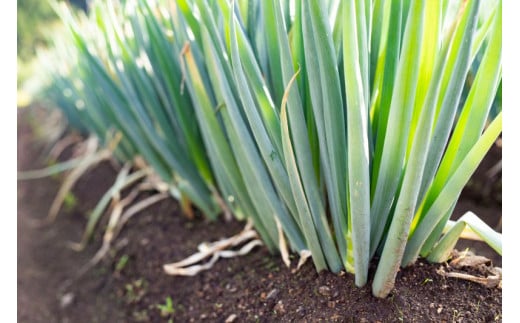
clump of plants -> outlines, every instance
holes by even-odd
[[[354,274],[357,286],[366,285],[370,260],[379,260],[372,287],[374,296],[385,297],[391,292],[399,266],[411,266],[420,256],[436,262],[444,261],[467,224],[500,254],[501,236],[471,215],[455,223],[448,222],[462,189],[502,130],[502,112],[489,115],[501,78],[501,1],[379,1],[204,0],[93,2],[89,15],[74,14],[66,8],[55,6],[70,30],[67,37],[56,39],[56,49],[46,57],[51,81],[42,93],[63,111],[72,123],[94,134],[107,145],[118,135],[114,156],[125,163],[139,156],[168,187],[169,193],[186,205],[193,204],[212,220],[222,211],[249,219],[271,252],[285,248],[285,238],[293,253],[311,253],[316,270],[346,271]],[[475,77],[467,94],[462,92],[470,67]]]

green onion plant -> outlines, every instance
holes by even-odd
[[[294,253],[310,250],[316,270],[347,271],[354,274],[356,285],[363,286],[368,282],[370,261],[378,260],[372,286],[374,296],[385,297],[391,292],[399,267],[412,265],[421,256],[433,261],[444,261],[467,223],[501,254],[500,236],[470,215],[455,224],[449,220],[461,191],[501,131],[502,113],[490,113],[501,80],[502,2],[498,1],[458,0],[425,1],[337,0],[187,0],[165,1],[93,1],[89,16],[74,14],[65,7],[55,6],[68,28],[68,36],[58,41],[52,57],[68,68],[53,68],[49,72],[53,80],[44,92],[64,111],[74,125],[82,126],[103,139],[110,133],[121,133],[122,139],[114,154],[123,161],[141,155],[160,177],[211,218],[228,209],[240,219],[250,217],[269,250],[280,248],[276,222],[280,223]]]

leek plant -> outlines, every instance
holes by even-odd
[[[370,260],[379,259],[372,287],[374,296],[385,297],[390,293],[399,267],[412,265],[420,256],[435,261],[444,261],[467,223],[501,254],[500,236],[470,215],[457,224],[448,222],[461,191],[501,131],[501,111],[488,118],[501,78],[501,0],[482,6],[479,0],[407,1],[357,0],[353,1],[279,0],[202,0],[150,1],[95,2],[88,17],[79,17],[62,8],[57,9],[69,27],[70,54],[59,59],[72,67],[65,73],[54,72],[55,81],[48,89],[59,106],[74,120],[103,138],[109,130],[123,134],[118,153],[123,160],[140,154],[155,171],[212,219],[219,210],[230,209],[236,216],[250,218],[269,249],[281,248],[276,223],[280,223],[294,253],[311,252],[316,270],[346,271],[354,273],[357,286],[366,285]],[[469,70],[474,78],[469,89],[463,92]]]

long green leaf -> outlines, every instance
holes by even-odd
[[[456,221],[451,221],[448,231],[438,243],[428,256],[428,261],[435,262],[443,262],[447,260],[456,243],[464,230],[468,227],[499,254],[502,255],[502,249],[501,234],[497,233],[471,211],[469,211]]]
[[[349,206],[349,228],[351,232],[354,255],[354,265],[356,277],[356,285],[363,286],[367,280],[369,260],[370,236],[370,189],[369,166],[368,113],[368,90],[365,90],[368,80],[363,80],[362,75],[368,76],[365,65],[360,62],[360,57],[368,57],[368,50],[365,43],[358,43],[358,33],[364,33],[364,29],[358,30],[360,24],[356,23],[365,12],[356,11],[355,3],[351,2],[343,6],[344,31],[343,36],[343,57],[345,68],[345,91],[347,95],[347,133],[348,163],[348,191],[347,199]]]
[[[217,60],[218,55],[215,52],[215,48],[204,26],[202,32],[204,47],[206,54],[206,60],[210,73],[209,75],[217,97],[224,101],[225,105],[222,111],[230,140],[235,142],[231,147],[239,160],[242,160],[237,166],[242,170],[242,174],[248,183],[258,183],[258,185],[248,185],[247,189],[250,194],[255,197],[253,202],[259,206],[261,205],[268,210],[266,215],[261,218],[266,222],[274,222],[273,216],[278,217],[290,241],[298,250],[302,250],[305,246],[303,242],[301,234],[293,218],[283,208],[264,165],[249,131],[242,117],[235,98],[232,93],[222,65]]]
[[[339,251],[345,267],[348,271],[353,271],[353,264],[347,259],[347,239],[348,233],[346,197],[346,163],[347,153],[345,149],[346,145],[345,121],[337,61],[332,41],[330,27],[321,4],[314,1],[304,1],[302,7],[303,36],[307,67],[307,77],[312,80],[319,80],[318,84],[310,87],[310,95],[318,132],[322,170],[325,178],[327,193]]]
[[[468,153],[447,182],[433,203],[421,222],[408,241],[403,259],[403,265],[411,265],[417,258],[420,250],[423,244],[445,213],[455,201],[476,168],[500,133],[502,128],[502,112],[495,119],[489,126],[477,142]]]
[[[186,83],[195,103],[197,117],[201,125],[206,146],[210,152],[210,156],[212,163],[219,166],[221,170],[225,172],[225,179],[232,191],[244,205],[244,211],[253,219],[255,226],[268,246],[272,249],[276,240],[277,236],[275,228],[272,223],[264,223],[265,219],[259,216],[256,210],[253,206],[253,202],[245,192],[247,191],[246,186],[240,174],[237,162],[233,156],[232,149],[229,144],[216,117],[214,109],[203,81],[198,67],[192,54],[188,46],[183,55],[186,68]]]
[[[425,144],[427,144],[431,126],[427,126],[429,122],[429,115],[423,114],[420,121],[425,126],[418,129],[425,132],[417,136],[419,140],[415,141],[412,150],[411,156],[418,159],[410,161],[405,173],[401,189],[381,258],[376,273],[372,287],[373,294],[378,297],[386,297],[393,287],[398,268],[405,248],[409,227],[413,214],[417,196],[419,189],[419,185],[415,185],[416,176],[421,174],[426,155]],[[403,52],[399,67],[400,73],[406,64],[411,64],[408,68],[418,62],[420,57],[420,48],[414,48],[414,44],[419,44],[422,36],[425,10],[425,1],[416,1],[412,5],[408,19],[404,39]],[[409,122],[413,105],[413,101],[404,97],[397,97],[392,103],[391,109],[401,109],[401,115],[394,116],[391,110],[391,121]],[[385,163],[385,157],[382,161],[382,167],[392,165],[401,168],[404,156],[407,137],[401,138],[395,138],[395,134],[388,134],[390,138],[388,144],[396,143],[396,150],[400,149],[399,153],[392,156],[388,151],[389,165]],[[403,81],[402,90],[406,86],[411,92],[406,93],[398,92],[393,95],[414,97],[410,94],[415,92],[418,72],[409,74]],[[391,181],[389,169],[380,173],[387,184],[395,190],[397,186],[395,179]],[[393,102],[407,104],[403,107],[396,107]],[[374,203],[379,202],[376,188],[376,196]]]
[[[410,126],[413,110],[419,70],[415,67],[419,65],[421,36],[422,34],[424,1],[414,1],[410,10],[402,43],[403,43],[396,73],[396,77],[389,110],[382,148],[376,148],[376,159],[379,153],[380,164],[374,163],[374,167],[378,167],[377,171],[377,181],[372,185],[375,185],[371,207],[371,215],[374,228],[371,235],[371,254],[374,253],[379,243],[390,215],[390,211],[397,195],[402,175]]]

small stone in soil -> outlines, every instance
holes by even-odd
[[[226,290],[227,290],[232,293],[238,290],[237,289],[236,287],[231,285],[232,284],[226,284],[226,287],[225,285]]]
[[[231,314],[225,321],[225,323],[231,323],[235,321],[237,317],[237,315],[235,314]]]
[[[70,293],[67,293],[60,298],[60,304],[61,308],[65,308],[72,304],[72,303],[74,300],[75,296],[73,293],[69,292]]]
[[[275,288],[276,289],[271,290],[267,295],[265,299],[268,300],[272,298],[274,298],[278,295],[279,291]]]

